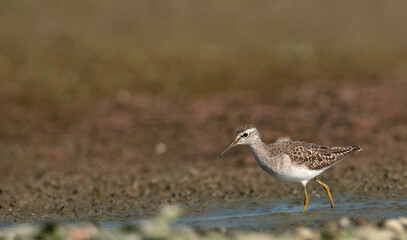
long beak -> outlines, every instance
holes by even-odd
[[[239,144],[239,142],[240,138],[237,138],[236,140],[229,145],[230,146],[226,148],[219,156],[220,157],[230,149]]]

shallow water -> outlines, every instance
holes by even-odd
[[[387,200],[371,199],[363,199],[359,197],[336,199],[335,208],[330,208],[329,201],[322,199],[317,199],[311,200],[306,213],[302,213],[302,204],[293,204],[288,201],[241,201],[222,203],[203,207],[199,206],[185,209],[183,216],[174,223],[177,226],[186,225],[199,230],[206,230],[218,227],[224,227],[228,229],[233,229],[257,231],[266,231],[283,230],[287,228],[298,226],[306,226],[312,228],[319,228],[328,222],[340,219],[344,217],[352,218],[363,217],[373,220],[384,218],[393,218],[407,215],[407,200],[401,200],[393,199]],[[137,219],[126,223],[129,224],[139,224],[144,219]],[[118,224],[111,222],[106,224],[110,226]]]
[[[384,199],[372,198],[366,198],[359,196],[353,196],[346,198],[335,198],[335,208],[331,208],[328,200],[323,198],[319,199],[311,199],[306,213],[302,213],[302,203],[297,201],[287,200],[260,201],[254,200],[228,201],[211,204],[204,203],[193,207],[184,207],[182,216],[173,223],[176,226],[188,226],[197,230],[208,230],[220,227],[224,227],[230,230],[235,229],[251,231],[283,231],[292,227],[305,226],[312,228],[320,228],[328,222],[338,220],[344,217],[353,218],[362,217],[372,221],[379,220],[385,218],[395,218],[401,216],[407,216],[407,200],[394,197]],[[159,213],[152,213],[147,216],[134,218],[124,218],[119,214],[109,220],[88,218],[90,220],[97,221],[102,226],[108,228],[114,228],[125,225],[137,225],[144,221],[150,220]],[[57,219],[56,222],[69,225],[83,222],[83,220],[71,219]],[[12,227],[16,224],[9,224],[1,223],[0,228]],[[43,222],[31,222],[32,225],[40,224]]]

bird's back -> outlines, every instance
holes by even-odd
[[[272,155],[284,154],[288,155],[293,163],[300,165],[304,165],[308,168],[312,170],[317,170],[325,168],[330,166],[336,163],[345,157],[355,152],[362,150],[363,149],[359,146],[333,147],[325,146],[321,146],[316,144],[303,142],[299,141],[285,141],[281,142],[278,142],[268,145],[269,151]]]

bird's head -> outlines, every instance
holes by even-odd
[[[221,156],[229,150],[235,146],[240,145],[251,145],[255,141],[260,138],[260,135],[257,129],[257,128],[250,124],[240,127],[237,131],[235,140],[219,155]]]

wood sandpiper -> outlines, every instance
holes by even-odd
[[[313,179],[325,189],[329,198],[332,207],[334,207],[334,203],[328,186],[316,178],[321,173],[340,162],[344,157],[363,149],[359,146],[336,147],[322,146],[316,144],[297,141],[280,141],[267,145],[261,139],[259,131],[253,125],[249,124],[238,129],[235,140],[219,155],[221,156],[230,149],[237,145],[249,145],[256,160],[262,169],[271,175],[281,180],[299,182],[303,184],[305,197],[303,211],[306,211],[309,201],[308,195],[306,190],[306,186],[309,180]]]

